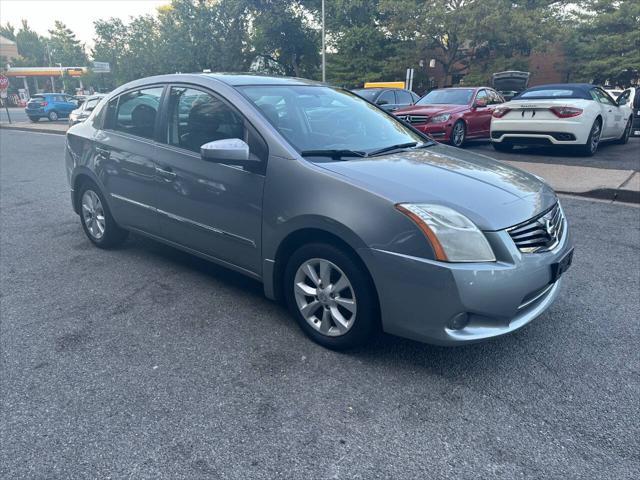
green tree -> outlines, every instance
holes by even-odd
[[[2,36],[10,40],[15,41],[15,27],[8,22],[6,22],[4,26],[0,26],[0,36]]]
[[[84,45],[78,40],[73,32],[63,23],[56,20],[53,29],[49,31],[50,37],[47,41],[50,50],[52,62],[55,64],[60,63],[64,66],[86,66],[88,59],[84,49]]]
[[[18,52],[22,59],[14,63],[19,66],[41,66],[48,65],[48,58],[47,58],[44,38],[39,35],[29,27],[27,20],[22,20],[22,24],[15,36]]]
[[[575,80],[602,83],[608,80],[612,83],[627,85],[639,77],[640,65],[640,2],[636,0],[584,0],[570,21],[577,26],[567,46],[571,80]]]

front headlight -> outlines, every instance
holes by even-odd
[[[428,204],[405,204],[396,204],[397,209],[416,223],[432,245],[437,260],[452,262],[491,262],[497,260],[484,234],[467,217],[448,207]]]
[[[442,123],[447,121],[451,118],[451,114],[447,113],[443,114],[440,114],[435,116],[431,118],[431,123]]]

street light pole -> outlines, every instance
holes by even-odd
[[[325,0],[322,0],[322,81],[325,82],[326,80],[326,56],[325,33]]]

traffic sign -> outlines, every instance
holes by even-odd
[[[110,66],[109,62],[93,62],[93,71],[96,73],[109,73],[110,71]]]
[[[4,90],[8,88],[9,84],[9,80],[6,76],[2,75],[0,75],[0,90]]]

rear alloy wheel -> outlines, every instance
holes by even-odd
[[[581,153],[585,156],[593,156],[597,150],[600,141],[602,124],[600,120],[596,119],[593,124],[588,138],[586,144],[581,147]]]
[[[58,116],[57,112],[53,111],[50,111],[47,116],[50,121],[54,121],[58,120],[59,116]]]
[[[97,187],[91,182],[86,182],[81,188],[79,193],[80,209],[80,215],[83,229],[90,241],[100,248],[110,248],[115,247],[123,243],[127,236],[128,232],[117,225],[110,212],[104,198]]]
[[[458,120],[454,125],[451,134],[451,144],[456,147],[461,147],[464,145],[466,138],[466,126],[462,120]]]
[[[378,322],[377,300],[368,276],[357,263],[341,250],[329,244],[311,244],[302,247],[292,255],[285,271],[285,293],[288,305],[303,331],[316,342],[328,348],[339,350],[351,348],[365,343],[375,333]]]
[[[630,136],[632,128],[632,118],[629,118],[622,135],[620,139],[619,138],[617,143],[621,144],[625,144],[628,143]]]

